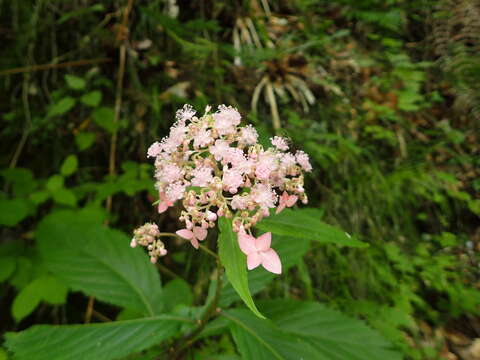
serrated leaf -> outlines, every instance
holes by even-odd
[[[368,244],[360,242],[342,230],[320,221],[320,214],[313,209],[285,209],[280,214],[271,216],[265,218],[256,225],[257,228],[267,232],[269,231],[275,234],[307,240],[317,241],[323,243],[333,243],[344,246],[357,247],[366,247]]]
[[[74,155],[72,154],[68,156],[67,157],[62,164],[61,167],[60,171],[62,175],[67,176],[68,176],[76,172],[78,167],[78,158]]]
[[[317,352],[312,347],[298,336],[294,336],[281,330],[271,320],[262,320],[254,316],[248,311],[241,309],[234,309],[220,313],[230,321],[230,329],[234,340],[241,355],[243,360],[270,360],[274,359],[279,360],[292,360],[305,359],[326,360],[318,356]]]
[[[81,90],[85,88],[86,86],[86,81],[78,76],[72,75],[67,74],[66,76],[65,74],[65,80],[69,88],[76,90]]]
[[[95,109],[92,114],[92,116],[96,124],[108,131],[112,133],[117,127],[117,125],[114,120],[115,116],[113,109],[106,107],[102,107]]]
[[[93,296],[102,301],[136,310],[146,315],[158,314],[162,306],[160,281],[158,273],[142,250],[137,248],[133,249],[129,246],[130,239],[125,234],[102,226],[96,219],[92,219],[88,212],[61,211],[51,214],[41,221],[36,232],[40,254],[43,258],[48,269],[72,288]]]
[[[15,257],[11,256],[2,256],[4,257],[0,257],[0,283],[5,281],[6,280],[14,273],[16,266],[16,261]]]
[[[159,343],[178,333],[179,325],[188,320],[182,318],[166,315],[126,321],[118,321],[99,324],[54,326],[48,325],[36,325],[24,331],[17,333],[10,332],[5,335],[6,340],[5,345],[9,351],[14,352],[16,360],[73,360],[96,359],[108,360],[122,358],[130,354],[141,351],[151,346]]]
[[[81,97],[80,101],[84,104],[91,107],[97,107],[100,103],[102,99],[102,94],[99,90],[95,90],[85,94]]]
[[[64,114],[71,110],[75,105],[76,101],[75,99],[69,96],[67,96],[54,103],[50,105],[47,115],[47,117],[59,116]]]
[[[78,148],[81,151],[85,150],[92,146],[95,140],[96,136],[94,133],[86,132],[79,132],[75,137],[75,141]]]
[[[13,226],[21,222],[24,218],[28,216],[30,207],[28,202],[24,199],[20,198],[14,199],[0,199],[0,225]]]
[[[75,207],[77,200],[75,194],[70,190],[65,188],[61,188],[53,192],[52,196],[55,202],[59,204]]]
[[[312,346],[319,353],[315,359],[336,360],[381,360],[385,359],[394,360],[399,360],[403,357],[392,349],[391,345],[378,333],[367,326],[364,322],[347,316],[337,311],[328,308],[321,304],[313,302],[303,302],[283,299],[279,300],[263,301],[260,305],[262,310],[279,328],[293,336],[297,336]]]
[[[222,265],[225,267],[226,275],[229,281],[240,297],[251,311],[260,318],[264,318],[255,305],[249,289],[246,262],[246,256],[241,251],[238,244],[237,238],[232,229],[231,221],[224,217],[220,217],[219,222],[220,235],[218,240],[219,254]]]

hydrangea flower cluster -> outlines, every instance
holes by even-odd
[[[258,142],[258,132],[250,125],[240,127],[241,115],[234,107],[222,105],[215,112],[211,113],[211,108],[207,107],[203,116],[197,117],[196,112],[191,106],[186,105],[176,113],[176,123],[172,126],[169,136],[151,145],[147,156],[155,158],[155,185],[159,193],[158,212],[162,213],[178,201],[182,201],[184,208],[179,219],[185,223],[185,228],[177,231],[177,235],[190,241],[195,248],[199,248],[199,242],[207,237],[208,229],[214,227],[217,219],[221,216],[232,218],[233,230],[238,233],[240,248],[249,257],[248,268],[252,269],[262,264],[267,270],[278,273],[282,266],[272,265],[273,257],[279,258],[270,246],[270,238],[264,238],[255,246],[255,239],[251,234],[251,228],[264,217],[269,216],[269,209],[276,208],[277,213],[288,207],[293,206],[298,200],[307,204],[307,198],[303,185],[304,181],[303,174],[312,170],[308,155],[302,151],[290,154],[288,141],[284,138],[277,136],[270,139],[273,146],[265,149]],[[272,254],[276,256],[271,255],[269,259],[265,258],[265,254]],[[156,261],[156,257],[152,256],[152,261]],[[143,244],[135,238],[136,243]]]
[[[134,231],[134,236],[131,241],[130,245],[132,248],[140,245],[147,248],[150,257],[152,262],[156,262],[157,258],[161,256],[165,256],[167,253],[163,242],[159,239],[158,239],[161,234],[156,224],[147,223],[142,226]]]

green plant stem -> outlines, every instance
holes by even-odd
[[[216,270],[216,287],[215,294],[213,299],[204,312],[202,316],[198,321],[196,327],[182,338],[176,342],[172,349],[173,353],[172,354],[171,359],[180,359],[185,350],[189,347],[196,341],[196,337],[201,333],[207,324],[210,319],[220,312],[218,308],[217,308],[221,293],[222,285],[222,268],[219,260],[218,259]]]

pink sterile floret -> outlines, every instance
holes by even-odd
[[[281,262],[276,252],[271,247],[271,233],[269,232],[262,235],[257,238],[247,234],[242,228],[238,233],[238,240],[241,251],[247,256],[247,268],[251,270],[257,267],[261,264],[265,269],[273,273],[278,274],[282,273],[282,267]]]

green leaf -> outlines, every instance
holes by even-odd
[[[11,256],[5,256],[0,258],[0,283],[3,282],[9,278],[14,273],[16,266],[16,261],[15,257]]]
[[[31,170],[23,168],[12,168],[10,169],[5,169],[0,172],[0,174],[4,177],[6,181],[13,184],[12,188],[15,196],[20,197],[26,196],[30,194],[35,190],[36,186],[36,182],[31,171]]]
[[[396,360],[402,358],[400,354],[392,350],[391,345],[381,336],[361,321],[347,316],[337,311],[329,309],[322,304],[311,302],[303,302],[283,299],[262,302],[260,308],[279,328],[293,336],[298,336],[314,348],[318,354],[314,359],[337,360],[381,360],[385,359]]]
[[[50,325],[36,325],[24,331],[17,333],[10,332],[5,335],[6,340],[5,345],[9,351],[14,352],[16,360],[68,360],[99,359],[106,360],[122,358],[130,354],[138,352],[161,342],[177,334],[180,324],[188,320],[182,318],[166,315],[126,321],[118,321],[99,324],[54,326]]]
[[[130,239],[123,233],[109,229],[101,225],[101,219],[92,219],[89,212],[60,211],[52,214],[43,219],[39,225],[36,234],[40,253],[43,258],[48,269],[72,288],[93,296],[102,301],[141,312],[146,315],[158,314],[162,306],[160,281],[157,270],[148,260],[148,256],[139,248],[132,249],[129,245]]]
[[[85,88],[86,86],[86,81],[78,76],[72,75],[67,74],[66,76],[65,74],[65,80],[68,86],[72,89],[77,90],[81,90]]]
[[[256,227],[266,232],[270,231],[274,234],[282,235],[307,240],[317,241],[323,243],[333,243],[344,246],[359,247],[366,247],[368,244],[360,242],[345,232],[337,228],[322,222],[318,219],[321,217],[319,210],[309,209],[299,209],[295,210],[289,209],[285,209],[280,214],[268,217],[259,222]]]
[[[84,104],[91,107],[97,107],[100,103],[102,99],[102,94],[99,90],[95,90],[85,94],[81,97],[80,101]]]
[[[30,206],[28,201],[24,199],[20,198],[14,199],[0,199],[0,225],[13,226],[17,224],[23,220],[29,214],[29,210]]]
[[[246,260],[246,256],[241,251],[238,244],[237,238],[232,229],[231,221],[224,217],[220,217],[219,222],[220,233],[218,241],[220,259],[226,271],[226,275],[230,283],[247,306],[256,315],[261,318],[264,318],[255,305],[249,289],[248,282]]]
[[[40,190],[31,194],[29,198],[35,205],[39,205],[47,201],[50,196],[49,192],[44,190]]]
[[[170,281],[164,286],[162,298],[165,306],[165,311],[169,312],[174,309],[178,305],[185,305],[189,306],[193,304],[193,295],[189,284],[184,280],[180,278],[175,279]]]
[[[53,192],[52,196],[55,202],[59,204],[75,207],[77,200],[75,194],[70,190],[65,188],[61,188]]]
[[[95,109],[92,114],[95,123],[106,130],[111,133],[117,128],[117,124],[115,124],[114,117],[115,117],[113,109],[106,107],[101,107],[96,109]]]
[[[25,287],[18,293],[13,302],[12,307],[12,314],[16,321],[18,322],[27,316],[32,313],[39,304],[41,300],[40,292],[40,288],[41,284],[37,281],[33,281]]]
[[[95,140],[96,136],[94,133],[86,132],[79,132],[75,137],[75,141],[78,148],[81,151],[85,150],[92,146]]]
[[[71,110],[74,106],[76,102],[77,101],[73,98],[69,96],[68,96],[61,99],[57,102],[50,105],[47,115],[47,117],[51,117],[63,115],[64,114]]]
[[[270,320],[262,320],[257,318],[247,311],[242,309],[234,309],[220,313],[225,317],[230,320],[230,329],[234,340],[241,355],[243,360],[270,360],[274,359],[278,360],[291,359],[293,360],[304,359],[326,360],[318,355],[318,353],[308,343],[304,341],[298,336],[292,335],[283,331]]]
[[[50,192],[54,192],[61,188],[63,188],[64,183],[64,179],[63,176],[59,175],[52,175],[48,180],[46,184],[46,189],[50,191]]]
[[[49,303],[53,305],[58,305],[65,304],[68,292],[68,288],[60,281],[54,276],[47,275],[40,278],[41,282],[41,293],[42,299]]]
[[[71,175],[77,171],[78,165],[78,158],[74,155],[72,154],[68,156],[67,157],[62,164],[61,167],[60,171],[62,175],[67,176]]]
[[[69,12],[64,13],[59,19],[57,22],[59,25],[67,21],[72,18],[77,17],[94,12],[103,12],[105,9],[104,5],[99,3],[100,4],[95,4],[89,7],[81,8],[80,9]]]
[[[1,349],[0,347],[0,360],[8,360],[7,354],[2,347]]]

